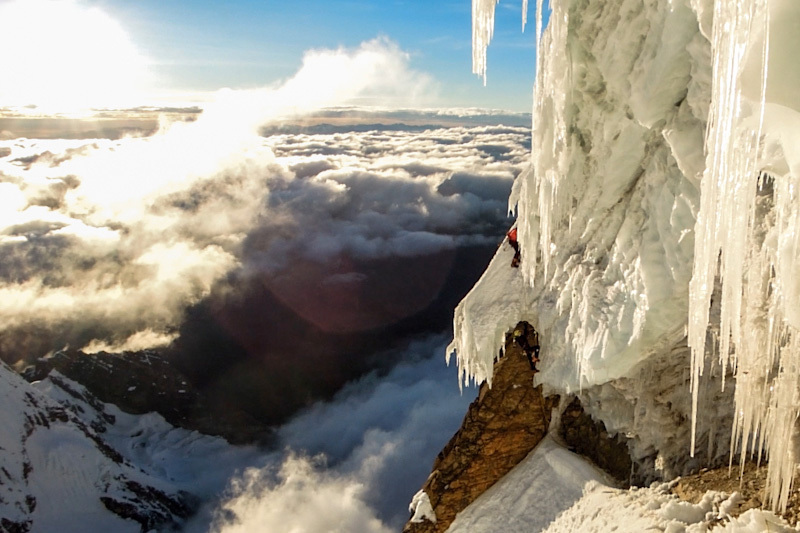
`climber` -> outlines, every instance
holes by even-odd
[[[510,265],[515,268],[519,267],[521,257],[521,253],[517,237],[517,228],[513,227],[507,234],[508,239],[509,243],[515,251],[515,254]]]
[[[536,365],[539,361],[539,353],[540,349],[538,336],[538,332],[527,322],[520,322],[513,332],[513,340],[524,352],[529,362],[531,369],[534,373],[538,372]]]

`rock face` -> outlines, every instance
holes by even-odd
[[[246,413],[238,409],[212,408],[209,403],[169,361],[152,351],[86,354],[75,350],[64,350],[37,361],[22,374],[29,382],[42,380],[54,370],[86,387],[101,402],[110,403],[131,414],[143,414],[149,412],[157,412],[173,425],[211,435],[221,436],[233,444],[240,444],[266,441],[270,435],[268,429]]]
[[[632,476],[633,466],[626,438],[622,434],[610,435],[607,431],[605,425],[601,422],[593,420],[584,410],[577,396],[565,409],[560,419],[559,435],[570,450],[591,460],[594,464],[619,481],[621,486],[630,486],[632,482]]]
[[[552,409],[558,405],[559,398],[555,396],[544,398],[541,387],[533,387],[534,374],[524,353],[515,343],[507,342],[506,353],[495,364],[492,389],[484,383],[480,387],[478,397],[470,406],[461,427],[435,460],[432,473],[422,488],[428,496],[436,517],[436,522],[426,519],[419,522],[408,522],[404,528],[405,533],[439,533],[446,530],[457,514],[519,463],[544,438],[550,423]]]
[[[750,509],[756,509],[765,507],[765,487],[767,476],[767,467],[764,463],[760,466],[748,461],[743,468],[738,464],[712,469],[703,469],[698,473],[681,477],[672,488],[672,492],[682,499],[694,503],[699,502],[708,490],[712,490],[725,492],[731,494],[737,491],[741,496],[737,504],[730,512],[732,516],[738,516]],[[800,493],[793,491],[789,498],[786,511],[780,515],[791,524],[797,524],[800,520]]]

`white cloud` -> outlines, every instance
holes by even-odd
[[[146,61],[135,48],[118,22],[100,9],[75,0],[16,0],[0,4],[0,49],[4,50],[3,80],[0,84],[0,99],[6,105],[38,105],[43,111],[58,112],[71,112],[112,105],[130,105],[147,84]]]
[[[414,70],[409,67],[410,56],[391,41],[384,37],[362,43],[355,51],[342,48],[335,50],[311,50],[304,55],[302,68],[296,75],[285,83],[277,93],[279,102],[286,108],[305,110],[349,104],[395,107],[416,107],[434,101],[438,91],[437,85],[429,75]]]
[[[193,123],[172,123],[151,137],[85,141],[20,139],[0,142],[0,179],[0,292],[9,300],[0,312],[0,332],[22,332],[0,337],[0,353],[7,359],[37,355],[64,345],[125,346],[129,337],[147,329],[157,334],[138,338],[169,339],[182,321],[185,308],[208,296],[214,283],[238,267],[256,276],[278,276],[289,264],[311,275],[283,285],[288,288],[323,286],[332,302],[358,294],[360,289],[374,287],[378,273],[361,269],[359,262],[434,254],[473,244],[490,244],[502,234],[506,207],[502,194],[526,162],[526,128],[455,127],[422,131],[374,131],[333,134],[288,134],[262,138],[256,130],[290,106],[300,107],[302,90],[319,91],[317,85],[333,72],[332,87],[307,105],[333,105],[375,94],[413,94],[416,87],[427,87],[430,79],[408,68],[408,57],[392,43],[378,39],[353,50],[311,51],[297,75],[279,88],[245,92],[226,91]],[[415,311],[431,300],[438,287],[432,284],[413,306],[398,312],[396,306],[352,300],[353,305],[365,304],[359,316],[332,322],[330,327],[371,327]],[[366,324],[360,319],[369,314],[379,321]]]
[[[430,472],[431,461],[457,428],[471,399],[469,394],[459,395],[454,368],[447,368],[441,356],[445,342],[440,336],[413,344],[403,356],[412,360],[399,365],[383,378],[372,375],[348,386],[331,402],[318,404],[279,430],[281,442],[290,451],[286,457],[276,456],[267,468],[249,471],[234,483],[233,495],[224,503],[220,517],[227,517],[232,526],[219,528],[223,532],[272,531],[288,531],[295,527],[308,533],[336,531],[398,531],[408,517],[407,504]],[[364,522],[356,526],[352,520],[359,516]],[[325,520],[320,522],[309,515],[315,515]],[[384,354],[389,358],[399,354]]]
[[[365,487],[354,478],[332,475],[317,467],[311,459],[291,455],[283,464],[277,474],[277,483],[272,482],[272,476],[262,470],[250,469],[231,488],[234,497],[224,504],[220,511],[218,520],[211,530],[223,533],[241,533],[271,531],[300,531],[308,533],[390,533],[390,529],[383,524],[363,501]]]

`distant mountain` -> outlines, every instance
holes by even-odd
[[[105,435],[117,418],[82,388],[56,372],[44,381],[31,386],[4,364],[0,362],[0,396],[4,408],[0,412],[0,492],[0,523],[5,532],[44,531],[85,531],[89,523],[95,531],[142,531],[180,525],[192,512],[196,498],[143,469],[110,444]]]
[[[101,401],[84,387],[52,368],[42,380],[28,383],[4,363],[0,363],[0,399],[4,408],[0,411],[0,531],[7,533],[42,532],[138,532],[179,530],[203,503],[223,491],[232,470],[261,454],[255,447],[233,447],[222,438],[205,435],[173,426],[157,413],[130,414]]]

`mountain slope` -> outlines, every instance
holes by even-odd
[[[65,405],[55,401],[29,384],[3,364],[0,368],[0,395],[4,407],[0,415],[2,459],[2,526],[9,531],[84,531],[89,522],[98,530],[119,531],[144,531],[182,522],[191,512],[191,499],[166,483],[143,472],[103,440],[104,425],[113,421],[113,416],[106,413],[95,413],[96,417],[88,423]]]
[[[30,384],[4,364],[0,364],[0,397],[4,406],[0,417],[0,531],[14,532],[87,531],[141,532],[179,529],[201,502],[220,492],[234,467],[252,461],[258,452],[255,448],[234,448],[222,439],[171,426],[159,414],[132,415],[99,401],[82,386],[53,370],[44,380]]]

